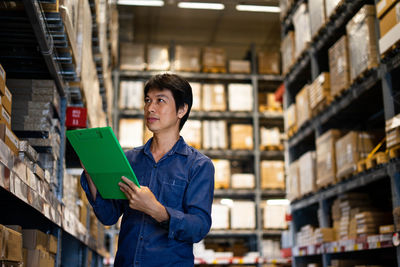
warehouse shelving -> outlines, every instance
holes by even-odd
[[[228,149],[218,150],[199,150],[204,154],[212,158],[222,159],[249,160],[254,161],[254,166],[250,167],[254,170],[256,189],[215,189],[214,198],[228,198],[254,200],[256,204],[256,229],[250,230],[211,230],[207,238],[227,239],[231,240],[239,237],[250,239],[251,247],[255,250],[261,251],[261,244],[263,237],[268,238],[279,238],[281,231],[269,230],[262,229],[262,216],[260,204],[262,199],[275,198],[283,198],[285,194],[283,190],[264,190],[260,189],[260,160],[264,159],[283,160],[284,156],[283,151],[259,151],[259,137],[260,125],[271,125],[283,128],[283,116],[282,112],[267,111],[262,113],[258,111],[258,90],[259,83],[270,83],[277,87],[282,80],[282,76],[278,75],[267,75],[254,73],[256,69],[255,62],[255,52],[252,50],[253,58],[253,73],[249,74],[215,73],[185,72],[173,72],[185,78],[190,82],[216,82],[226,84],[230,82],[236,82],[250,84],[253,86],[253,109],[251,112],[213,111],[191,111],[190,119],[219,119],[238,122],[247,122],[253,125],[253,134],[254,150],[232,150]],[[156,74],[168,72],[171,71],[134,71],[121,70],[113,72],[114,78],[114,87],[119,88],[119,81],[126,80],[137,80],[144,81]],[[120,118],[143,118],[143,110],[119,110],[115,104],[114,119],[114,129],[118,135],[118,128],[117,123]],[[266,258],[259,262],[252,260],[250,262],[234,259],[224,259],[224,263],[217,259],[204,261],[200,259],[196,259],[196,264],[228,264],[229,262],[237,264],[247,264],[267,263]],[[118,89],[113,99],[118,102]]]
[[[76,103],[83,105],[82,96],[79,89],[70,88],[68,82],[76,79],[75,67],[71,52],[64,52],[70,49],[69,44],[60,13],[43,12],[39,1],[33,0],[14,1],[11,5],[14,9],[7,10],[7,2],[2,8],[0,34],[2,38],[0,61],[7,74],[7,78],[16,79],[53,79],[61,99],[61,109],[59,115],[61,130],[60,159],[58,163],[57,189],[39,192],[29,187],[18,177],[14,174],[13,165],[17,157],[11,155],[11,151],[1,142],[1,152],[0,161],[6,166],[2,170],[0,177],[0,204],[2,213],[1,224],[18,225],[23,228],[38,229],[46,233],[54,235],[58,238],[58,249],[55,261],[55,266],[86,266],[89,255],[92,260],[92,266],[102,266],[105,255],[104,249],[98,246],[89,234],[88,229],[80,223],[77,218],[72,217],[66,206],[62,203],[63,167],[65,136],[65,115],[67,102],[72,99]],[[87,218],[89,221],[89,212]]]
[[[378,68],[371,69],[340,96],[304,125],[288,139],[287,163],[295,161],[302,154],[315,146],[315,139],[325,131],[331,128],[344,128],[351,129],[355,127],[384,130],[384,121],[392,117],[399,112],[398,104],[394,98],[396,91],[394,85],[398,83],[398,74],[400,63],[400,56],[399,49],[395,49],[383,58]],[[295,234],[303,225],[310,224],[322,227],[330,227],[330,206],[334,198],[346,192],[370,192],[372,196],[380,191],[390,196],[393,208],[398,207],[400,203],[399,185],[397,181],[400,171],[400,165],[398,159],[391,159],[388,163],[376,166],[366,171],[355,174],[349,178],[306,195],[292,201],[291,208],[293,219],[290,227],[294,229],[292,240],[296,240]],[[302,86],[316,78],[321,71],[327,71],[327,64],[323,61],[326,57],[328,48],[332,46],[345,31],[346,24],[364,4],[373,4],[373,1],[358,1],[342,1],[342,5],[338,8],[320,32],[297,60],[284,78],[286,90],[285,101],[285,108],[294,102],[294,97]],[[308,246],[294,246],[292,266],[301,266],[308,263],[319,262],[324,267],[329,266],[332,259],[367,258],[383,259],[379,263],[392,264],[400,265],[400,251],[398,247],[394,247],[389,234],[375,237],[372,241],[362,240],[346,240]],[[297,7],[305,1],[296,1],[282,22],[282,32],[283,36],[292,26],[292,17]]]

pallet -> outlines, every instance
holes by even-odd
[[[259,106],[259,111],[262,112],[283,112],[283,111],[282,107],[265,106],[264,106],[263,104],[263,106]]]
[[[331,181],[323,181],[323,183],[324,184],[320,185],[317,184],[317,191],[326,189],[336,184],[337,182],[338,181],[334,181],[330,180]]]
[[[333,96],[332,94],[332,98],[335,100],[342,98],[349,90],[349,87],[345,87],[343,88],[342,88],[337,91],[336,92]]]
[[[338,181],[339,182],[350,179],[352,177],[357,174],[357,166],[356,168],[352,169],[354,168],[348,168],[350,169],[340,172],[342,173],[337,173],[337,177],[336,177]]]
[[[278,144],[280,145],[260,145],[260,149],[264,151],[282,151],[284,149],[283,144]]]
[[[391,159],[395,158],[399,158],[400,156],[400,144],[398,145],[397,145],[389,149],[389,158]]]
[[[384,164],[388,162],[389,160],[389,156],[387,152],[379,152],[370,158],[360,160],[357,164],[357,171],[358,173],[363,172],[367,170],[371,169],[382,164]]]
[[[384,61],[387,59],[385,58],[391,58],[393,55],[398,53],[400,49],[400,37],[389,49],[380,55],[383,62]]]
[[[327,16],[327,21],[335,20],[336,16],[340,13],[343,7],[345,2],[346,2],[346,0],[342,0],[340,1],[339,1],[337,5],[334,10],[333,10],[331,14],[326,14],[328,15],[326,16],[330,15],[329,16],[328,18]]]
[[[203,72],[208,73],[225,73],[227,72],[226,67],[203,67]]]
[[[362,82],[372,71],[378,67],[377,65],[373,64],[370,66],[369,66],[364,70],[356,77],[351,80],[351,85],[352,85],[358,82]]]

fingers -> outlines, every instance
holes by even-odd
[[[136,191],[138,187],[134,184],[131,180],[124,176],[122,176],[121,179],[134,191]]]

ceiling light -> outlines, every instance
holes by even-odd
[[[141,6],[162,6],[164,5],[164,1],[160,0],[118,0],[118,4],[120,5],[124,5]]]
[[[279,13],[280,11],[280,7],[276,6],[267,6],[249,5],[236,5],[236,9],[239,11],[244,11],[261,12],[266,12]]]
[[[219,3],[209,3],[191,2],[179,2],[178,5],[179,8],[199,9],[204,9],[221,10],[225,8],[225,7],[223,4]]]

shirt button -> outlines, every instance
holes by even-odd
[[[143,240],[143,236],[140,236],[140,240]]]
[[[157,165],[153,165],[154,168],[157,168]]]

